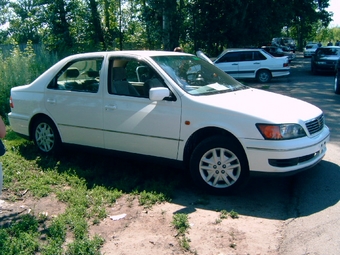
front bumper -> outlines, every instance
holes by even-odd
[[[248,158],[250,171],[269,173],[284,174],[295,172],[312,167],[313,166],[322,160],[327,150],[326,146],[329,141],[330,137],[329,129],[326,125],[322,132],[315,136],[311,137],[306,137],[299,139],[295,139],[283,141],[271,141],[265,140],[261,141],[251,140],[244,140],[246,153]]]

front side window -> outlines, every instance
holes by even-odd
[[[48,86],[49,89],[61,90],[65,90],[78,92],[82,92],[97,93],[99,88],[100,75],[100,71],[102,66],[103,58],[96,58],[92,59],[86,59],[78,60],[68,63],[57,75],[51,82]]]
[[[118,57],[110,59],[109,67],[108,90],[109,94],[125,96],[140,97],[149,98],[149,92],[151,88],[156,87],[166,87],[163,81],[154,69],[144,62],[133,58]]]
[[[223,93],[244,89],[248,88],[243,85],[217,67],[195,56],[176,56],[163,56],[153,57],[153,60],[170,76],[172,80],[176,82],[178,86],[186,92],[192,95],[203,95]]]

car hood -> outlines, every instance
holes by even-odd
[[[274,93],[252,88],[243,90],[221,94],[205,96],[200,96],[198,100],[209,108],[209,105],[216,108],[216,113],[220,110],[222,110],[224,114],[228,110],[230,114],[234,113],[241,114],[240,116],[256,119],[256,122],[277,123],[277,124],[284,123],[301,123],[312,119],[323,113],[318,107],[304,101],[290,97]]]

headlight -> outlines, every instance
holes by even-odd
[[[304,130],[300,125],[296,124],[280,124],[276,125],[270,124],[256,124],[257,127],[260,132],[265,139],[272,140],[284,140],[297,138],[306,136],[306,134]]]

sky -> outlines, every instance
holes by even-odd
[[[340,27],[340,1],[338,0],[330,0],[329,3],[329,8],[327,8],[327,11],[329,11],[333,12],[333,20],[330,24],[330,27],[334,27],[336,26]]]

